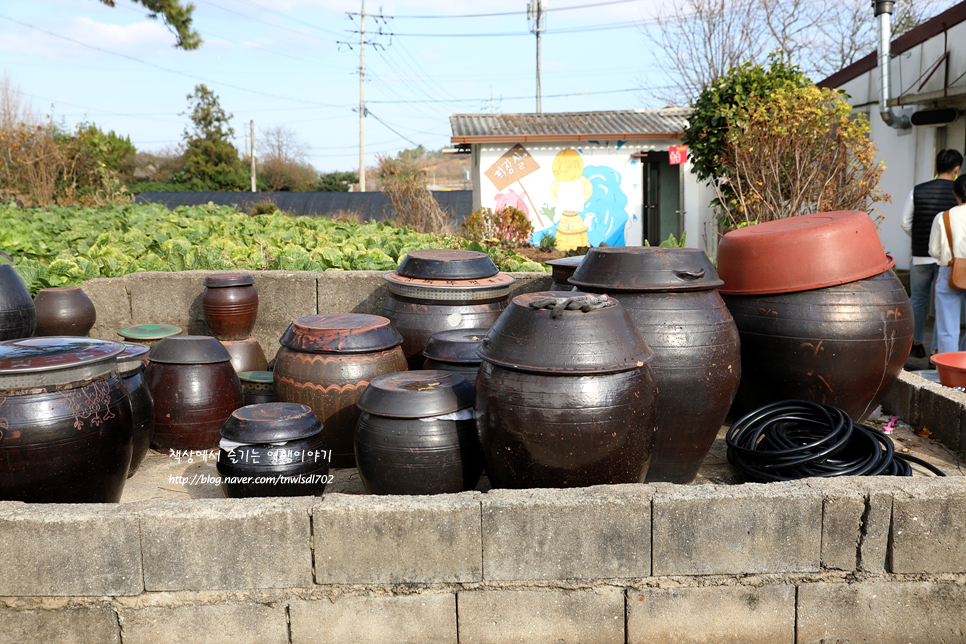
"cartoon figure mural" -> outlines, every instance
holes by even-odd
[[[498,211],[509,205],[526,213],[534,227],[532,243],[539,244],[545,235],[556,236],[556,249],[565,251],[603,244],[619,247],[627,242],[625,231],[633,226],[637,218],[627,212],[628,199],[622,188],[622,176],[614,168],[604,165],[585,165],[584,150],[569,148],[557,151],[548,167],[543,167],[522,145],[516,144],[495,161],[484,174],[496,189],[492,197],[493,210]]]
[[[584,204],[591,196],[593,189],[590,183],[583,175],[584,165],[579,153],[570,147],[557,154],[552,164],[552,169],[555,179],[550,188],[550,195],[557,204],[556,213],[556,249],[562,251],[566,251],[589,245],[587,229],[580,215],[584,208]]]
[[[614,169],[606,166],[588,166],[584,168],[583,175],[592,187],[592,193],[584,207],[584,221],[588,231],[589,246],[597,246],[604,244],[611,246],[625,246],[625,229],[630,223],[627,211],[628,199],[620,187],[621,177]]]

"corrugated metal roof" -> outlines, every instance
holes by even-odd
[[[551,141],[599,139],[604,140],[628,140],[632,139],[679,138],[685,127],[691,108],[668,108],[657,110],[632,110],[565,113],[477,114],[455,114],[450,116],[453,144],[478,143],[514,140],[521,141]]]

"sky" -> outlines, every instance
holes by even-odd
[[[73,126],[85,120],[129,138],[139,151],[155,151],[178,145],[189,122],[187,96],[203,83],[218,96],[221,107],[231,114],[237,148],[245,146],[243,131],[254,120],[257,138],[269,128],[285,127],[308,149],[310,163],[320,172],[358,170],[359,154],[360,0],[195,0],[194,26],[205,41],[199,50],[185,51],[174,48],[175,38],[162,22],[149,19],[147,10],[129,0],[117,0],[114,9],[96,0],[9,0],[0,4],[0,69],[42,115]],[[434,150],[450,146],[450,113],[535,112],[536,41],[527,21],[527,0],[491,0],[487,3],[431,0],[379,4],[373,0],[365,3],[365,102],[365,164],[373,166],[376,153],[390,154],[419,145]],[[541,43],[542,112],[565,112],[659,108],[665,106],[647,90],[670,85],[663,63],[669,55],[688,55],[686,42],[675,52],[655,51],[640,30],[651,28],[661,0],[548,0]]]

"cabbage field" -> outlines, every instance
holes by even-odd
[[[3,202],[0,206],[0,249],[13,257],[13,264],[33,295],[42,288],[78,285],[84,280],[99,277],[118,277],[139,271],[226,270],[393,270],[407,252],[427,248],[469,249],[487,252],[501,271],[547,271],[545,267],[515,253],[453,236],[440,237],[393,227],[387,223],[336,222],[323,217],[290,217],[280,213],[253,216],[237,213],[232,207],[215,205],[180,207],[172,211],[158,204],[135,204],[90,208],[23,209]]]

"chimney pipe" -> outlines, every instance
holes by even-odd
[[[880,92],[879,107],[880,115],[886,124],[895,129],[905,129],[911,126],[908,116],[896,114],[891,107],[887,107],[887,102],[891,97],[891,19],[893,10],[894,0],[872,0],[878,24],[878,66],[880,77]]]

